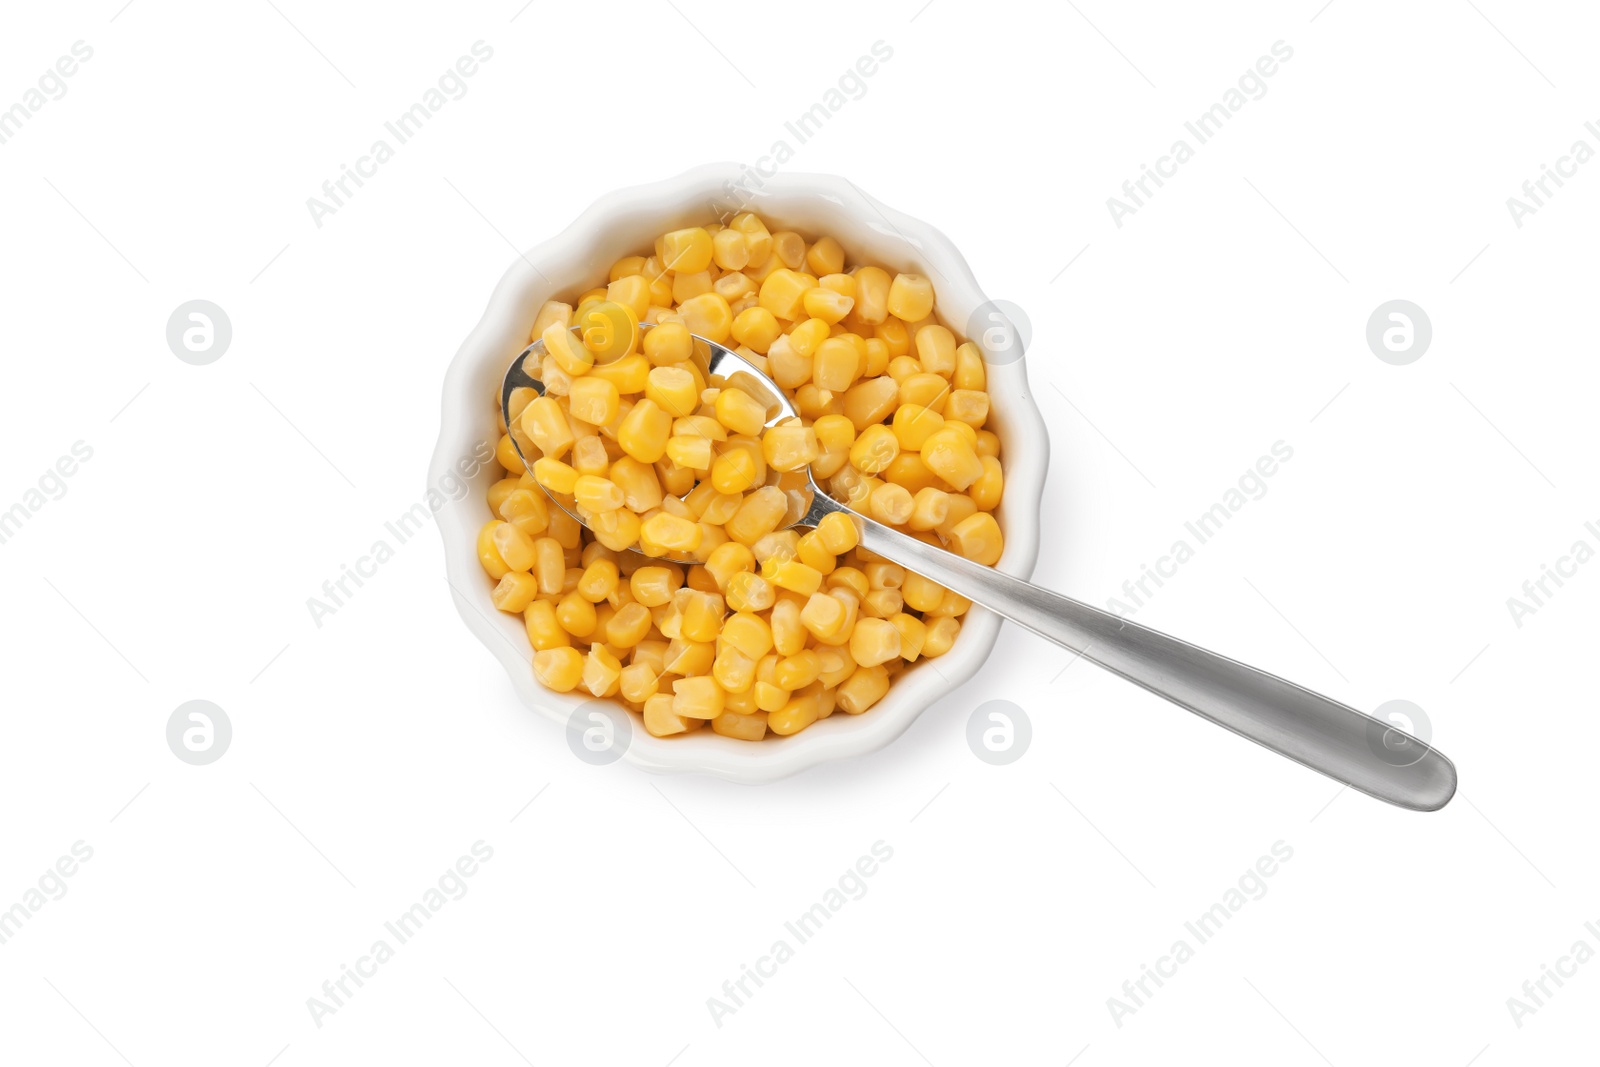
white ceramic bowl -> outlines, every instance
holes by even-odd
[[[643,253],[663,231],[711,221],[730,206],[729,184],[747,172],[733,163],[708,164],[667,180],[613,192],[590,206],[566,229],[513,262],[491,296],[483,316],[451,362],[444,381],[441,433],[430,465],[429,486],[450,485],[459,461],[498,436],[494,400],[509,361],[526,345],[537,310],[550,297],[572,301],[578,293],[605,282],[610,263],[624,256]],[[774,780],[828,760],[871,752],[897,738],[924,709],[978,672],[996,642],[1001,619],[976,607],[967,616],[954,648],[935,661],[920,662],[899,675],[881,702],[857,717],[839,712],[793,736],[752,743],[723,737],[707,730],[668,739],[650,736],[635,719],[623,759],[653,771],[697,771],[748,784]],[[869,197],[845,179],[826,175],[779,173],[747,199],[772,229],[790,228],[808,236],[831,234],[843,244],[850,259],[926,275],[936,282],[938,316],[961,337],[973,313],[987,300],[963,257],[942,233]],[[480,568],[475,549],[477,530],[491,517],[481,501],[500,468],[489,462],[472,476],[466,497],[438,512],[449,580],[463,620],[505,668],[522,703],[563,725],[590,699],[586,693],[554,694],[535,681],[522,617],[498,612],[489,600],[493,583]],[[1039,506],[1048,460],[1048,434],[1030,391],[1022,359],[988,368],[992,410],[989,425],[1001,439],[1007,486],[997,515],[1007,540],[998,569],[1021,578],[1031,574],[1039,549]],[[552,734],[550,745],[567,744]]]

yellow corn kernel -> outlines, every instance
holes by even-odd
[[[691,333],[715,342],[724,343],[730,338],[731,326],[734,316],[729,302],[713,290],[680,303],[677,311],[684,325]]]
[[[579,475],[576,469],[560,460],[547,457],[542,457],[535,461],[532,473],[539,484],[556,493],[571,494],[574,488]]]
[[[765,713],[753,714],[739,714],[728,712],[718,716],[710,722],[712,730],[721,735],[748,741],[761,741],[766,734],[768,717]]]
[[[713,282],[713,291],[728,301],[735,318],[744,311],[757,306],[757,285],[749,276],[741,272],[730,272],[724,274]]]
[[[882,665],[860,666],[837,688],[837,706],[848,714],[860,714],[870,708],[888,692],[890,681],[889,672]]]
[[[619,687],[621,695],[626,699],[638,703],[643,704],[656,694],[659,688],[659,674],[646,663],[634,663],[622,668],[619,677]]]
[[[942,537],[948,538],[956,525],[979,510],[975,501],[965,494],[949,494],[948,511],[945,519],[936,525],[934,529]]]
[[[870,592],[871,586],[864,572],[854,567],[848,566],[841,566],[828,576],[826,583],[829,588],[844,587],[851,589],[858,598],[865,597]]]
[[[724,613],[724,602],[720,594],[691,589],[682,608],[682,617],[680,623],[680,635],[683,639],[700,642],[710,642],[715,640],[721,627]]]
[[[801,689],[815,681],[820,669],[820,662],[816,651],[806,649],[792,656],[785,657],[777,662],[774,672],[774,684],[791,691]]]
[[[629,256],[618,260],[613,264],[608,274],[608,282],[630,275],[644,273],[646,260],[643,256]]]
[[[754,695],[748,692],[755,683],[756,661],[732,645],[722,645],[715,658],[711,670],[711,677],[725,693],[725,706],[730,710],[744,710],[748,712],[758,710],[754,703]]]
[[[566,631],[577,637],[587,637],[593,634],[598,624],[598,616],[594,605],[573,591],[560,598],[556,606],[556,618]]]
[[[908,662],[913,662],[920,656],[925,640],[927,626],[922,619],[902,612],[892,617],[890,621],[901,634],[901,658]]]
[[[661,505],[663,494],[653,466],[624,454],[610,465],[609,478],[622,489],[626,506],[636,512],[643,513]]]
[[[820,668],[818,682],[824,688],[836,687],[849,677],[856,669],[856,665],[850,654],[846,643],[841,646],[818,649]]]
[[[540,594],[552,595],[562,592],[565,580],[565,559],[563,545],[553,535],[537,539],[533,544],[535,561],[531,569],[538,581]]]
[[[820,321],[830,326],[840,322],[848,315],[854,304],[854,298],[818,284],[818,287],[806,290],[802,299],[802,306],[805,314],[811,317],[809,321]]]
[[[931,281],[925,276],[914,274],[897,274],[890,286],[887,301],[888,312],[905,322],[917,322],[928,317],[933,311],[935,296]]]
[[[914,338],[914,346],[922,372],[936,374],[948,378],[953,374],[956,363],[956,341],[951,331],[942,325],[930,324],[917,329]]]
[[[709,674],[700,676],[680,678],[673,681],[673,713],[686,718],[714,719],[723,712],[725,692]]]
[[[927,438],[921,451],[921,458],[928,468],[956,490],[964,490],[983,474],[983,466],[972,445],[964,436],[949,425]]]
[[[755,560],[750,548],[739,543],[730,541],[719,546],[709,554],[703,567],[703,571],[710,576],[717,590],[722,592],[737,573],[753,571]]]
[[[535,557],[533,539],[514,525],[501,521],[493,521],[480,532],[480,560],[492,577],[503,578],[505,571],[495,575],[490,564],[497,562],[509,571],[528,571],[533,565]],[[483,533],[487,533],[494,553],[493,557],[485,557],[481,540]]]
[[[976,429],[984,425],[989,414],[989,399],[986,393],[974,390],[955,389],[946,396],[943,409],[945,418],[964,424]]]
[[[752,436],[759,435],[764,428],[767,416],[767,409],[760,401],[737,387],[722,388],[717,395],[713,406],[717,420],[734,433]]]
[[[652,619],[648,608],[636,602],[622,604],[605,624],[605,635],[606,643],[618,648],[633,648],[648,635],[652,623]]]
[[[629,578],[630,589],[636,601],[648,608],[659,607],[670,602],[682,579],[682,575],[678,568],[661,565],[649,565],[637,568]]]
[[[569,394],[568,409],[574,417],[597,426],[606,424],[616,417],[620,403],[620,396],[615,384],[601,378],[586,375],[573,381]]]
[[[758,474],[754,458],[747,449],[737,448],[722,453],[713,461],[711,469],[711,484],[717,492],[725,494],[740,494],[755,484]]]
[[[710,491],[706,494],[703,510],[700,516],[701,521],[709,525],[720,527],[730,519],[737,511],[742,502],[743,496],[719,492],[712,483],[701,482]]]
[[[619,584],[619,567],[613,559],[600,557],[593,560],[583,571],[577,585],[577,592],[592,603],[597,603],[613,595]]]
[[[642,523],[638,516],[624,507],[615,510],[593,514],[589,519],[589,527],[598,542],[608,549],[620,552],[631,548],[637,543]]]
[[[691,415],[699,405],[699,391],[694,373],[680,366],[659,366],[650,370],[644,394],[675,419]]]
[[[827,549],[820,536],[813,530],[799,537],[795,548],[799,561],[825,576],[831,573],[837,566],[836,555]]]
[[[651,280],[640,274],[626,276],[612,281],[606,287],[604,298],[629,308],[637,318],[642,319],[650,306],[652,298]],[[580,305],[579,316],[581,320],[583,310]]]
[[[589,377],[601,377],[614,383],[621,394],[628,395],[642,392],[646,385],[651,367],[650,361],[643,355],[635,353],[615,360],[609,363],[597,364],[590,370]]]
[[[849,622],[849,611],[845,602],[831,593],[813,592],[800,612],[800,623],[819,640],[827,642],[836,640],[847,635]]]
[[[714,644],[707,642],[698,642],[673,637],[663,658],[664,670],[685,677],[696,677],[708,675],[714,662],[715,648]]]
[[[541,336],[546,351],[561,369],[574,378],[586,374],[595,362],[595,356],[568,327],[559,323],[552,323]]]
[[[954,370],[951,376],[952,385],[957,389],[982,390],[986,388],[986,368],[981,352],[977,346],[971,342],[965,342],[956,349]]]
[[[983,474],[968,488],[968,493],[980,511],[988,512],[994,510],[999,504],[1003,496],[1004,480],[1003,471],[999,460],[992,456],[980,456],[980,461],[983,465]]]
[[[911,518],[914,507],[913,495],[904,487],[890,483],[885,483],[874,487],[868,499],[867,513],[880,522],[893,526],[905,525]]]
[[[711,263],[714,252],[714,243],[710,234],[703,227],[693,227],[670,232],[664,235],[659,253],[667,269],[680,273],[692,273],[705,270]]]
[[[914,572],[906,572],[901,590],[906,606],[918,611],[931,611],[938,607],[944,596],[944,588],[931,580]]]
[[[736,611],[762,611],[773,607],[776,600],[775,588],[770,582],[758,574],[747,571],[734,574],[728,580],[725,596],[728,607]]]
[[[877,423],[866,427],[851,446],[849,453],[850,463],[865,474],[877,474],[885,470],[899,454],[900,446],[897,436],[889,427]]]
[[[526,490],[521,476],[513,477],[508,476],[492,483],[487,493],[487,503],[491,512],[498,515],[505,500],[518,490]]]
[[[972,606],[971,600],[951,590],[946,590],[939,606],[931,611],[924,613],[924,618],[930,620],[935,617],[944,616],[958,616],[966,613]]]
[[[980,457],[989,456],[998,458],[1000,453],[1000,442],[998,436],[992,431],[985,429],[979,429],[976,435],[977,439],[974,447]]]
[[[680,322],[660,323],[645,333],[642,345],[643,352],[649,363],[655,366],[674,365],[690,359],[693,353],[693,341],[690,330]]]
[[[572,306],[559,301],[546,301],[541,307],[535,318],[530,334],[530,341],[540,339],[544,330],[553,323],[559,323],[565,326],[570,323],[573,310]]]
[[[497,609],[510,613],[519,613],[525,610],[533,601],[538,591],[536,581],[531,574],[525,571],[508,571],[491,592],[491,600]]]
[[[818,717],[820,708],[816,695],[794,696],[781,710],[768,714],[767,726],[773,733],[783,736],[794,734],[815,722]]]
[[[525,409],[520,420],[521,428],[539,449],[545,458],[559,459],[574,442],[575,436],[560,403],[551,396],[543,396],[531,402]]]
[[[779,654],[785,656],[796,654],[805,647],[807,631],[801,620],[801,602],[785,596],[774,603],[769,615],[769,624],[773,630],[774,650]]]
[[[825,548],[836,556],[841,555],[856,547],[859,542],[859,531],[855,522],[850,516],[840,512],[835,512],[824,517],[818,524],[815,531]]]
[[[621,670],[620,662],[603,645],[597,644],[591,647],[588,654],[584,659],[582,669],[582,684],[594,697],[607,697],[615,694],[619,686]]]
[[[607,300],[587,306],[576,323],[580,330],[582,344],[593,355],[595,363],[607,363],[633,352],[638,343],[639,333],[639,317],[632,308],[616,302]]]
[[[556,619],[553,602],[547,599],[540,599],[530,603],[524,613],[525,629],[531,645],[537,651],[570,645],[570,637]]]
[[[725,523],[724,528],[731,539],[751,546],[762,537],[776,529],[787,513],[788,501],[783,491],[775,486],[763,486],[746,496],[738,511]]]
[[[899,590],[878,589],[869,591],[863,598],[861,604],[861,612],[870,617],[880,619],[891,619],[902,611],[904,606],[903,597]]]
[[[831,337],[819,344],[814,357],[811,378],[818,388],[836,392],[843,392],[849,389],[861,372],[862,354],[855,345],[841,337]]]
[[[791,696],[791,692],[773,683],[764,682],[758,680],[752,690],[757,709],[762,712],[771,712],[779,710],[787,704]]]
[[[654,693],[644,699],[642,712],[645,729],[653,736],[663,737],[685,732],[688,728],[686,720],[672,711],[673,698],[670,694]]]
[[[544,493],[534,489],[517,488],[502,500],[499,510],[501,517],[531,537],[537,537],[548,528],[549,514],[549,499]]]
[[[713,291],[713,279],[709,270],[692,273],[679,273],[674,276],[672,284],[672,298],[679,306],[693,298]]]
[[[726,644],[738,650],[754,662],[770,652],[773,642],[771,629],[767,621],[752,613],[742,612],[730,616],[724,625],[721,637]]]
[[[766,354],[769,374],[784,389],[795,390],[809,381],[813,366],[813,358],[802,354],[795,348],[790,335],[780,334],[769,346]]]
[[[786,268],[779,268],[767,276],[761,285],[758,298],[759,306],[766,309],[779,319],[795,321],[803,314],[803,301],[805,292],[816,285],[814,277]]]
[[[919,362],[907,356],[892,357],[887,367],[888,375],[897,383],[901,383],[915,375],[923,373]]]
[[[910,517],[907,521],[909,528],[916,531],[927,531],[933,529],[946,519],[949,509],[950,496],[941,490],[931,487],[924,487],[916,492]]]
[[[880,423],[894,411],[899,403],[899,385],[891,378],[881,377],[858,382],[851,386],[844,395],[842,414],[849,418],[858,434],[872,424]]]
[[[703,530],[699,523],[661,511],[643,522],[640,532],[640,540],[648,554],[662,554],[685,555],[693,553],[699,546],[703,536]]]
[[[709,471],[713,460],[713,442],[706,438],[695,436],[674,436],[669,438],[666,453],[667,458],[678,466],[690,468],[699,471]]]
[[[892,427],[901,449],[911,451],[919,451],[929,437],[944,426],[945,418],[937,412],[918,404],[900,404],[895,412]]]
[[[875,325],[884,321],[888,314],[888,299],[891,286],[891,276],[883,269],[873,266],[864,266],[854,272],[856,287],[856,314],[866,324]]]
[[[898,399],[901,404],[916,404],[943,411],[951,390],[949,382],[940,375],[920,371],[900,381],[898,388]]]
[[[754,306],[738,312],[731,325],[731,335],[739,344],[747,346],[764,356],[772,344],[783,332],[776,318],[770,310],[760,306]]]
[[[565,645],[536,651],[533,660],[533,668],[536,678],[547,688],[557,692],[569,692],[575,688],[583,677],[585,658],[575,649]]]
[[[1003,553],[1004,541],[999,527],[992,514],[981,511],[963,520],[952,529],[950,539],[952,548],[966,558],[987,565],[994,565]]]
[[[912,339],[910,329],[904,321],[895,317],[889,317],[874,327],[874,337],[884,343],[890,359],[891,374],[898,361],[903,361],[918,372],[922,369],[920,363],[909,355],[912,348]],[[898,381],[902,374],[894,374]]]
[[[691,468],[685,468],[659,461],[653,467],[664,493],[663,505],[669,499],[683,496],[693,488],[696,480],[696,474]]]
[[[806,359],[813,359],[819,347],[830,335],[829,324],[818,318],[809,318],[794,327],[787,335],[790,347],[799,356]]]
[[[616,510],[624,505],[624,496],[621,488],[608,479],[592,475],[580,475],[576,482],[574,489],[574,498],[579,506],[590,512],[603,512]]]
[[[804,426],[797,418],[770,429],[763,435],[762,444],[763,455],[769,467],[781,471],[793,471],[803,469],[819,456],[820,451],[814,429]]]
[[[740,271],[748,264],[750,256],[749,241],[741,231],[729,227],[717,231],[713,236],[713,260],[718,267],[726,271]]]
[[[511,475],[520,475],[526,468],[522,458],[518,455],[514,443],[509,434],[503,434],[496,446],[496,457],[501,466]]]
[[[749,251],[747,266],[758,267],[765,263],[771,253],[772,237],[764,223],[754,214],[746,212],[736,215],[729,223],[729,229],[740,231],[744,234]]]
[[[829,235],[818,239],[806,252],[804,262],[809,271],[818,276],[836,274],[842,271],[845,260],[845,253],[839,242]]]
[[[925,638],[921,653],[927,657],[936,657],[948,652],[960,630],[959,620],[952,616],[941,616],[927,625]]]
[[[772,254],[785,267],[797,270],[805,264],[806,248],[804,238],[792,231],[777,231],[772,234]]]
[[[572,448],[570,461],[572,466],[581,475],[603,475],[609,467],[610,460],[605,448],[604,443],[598,435],[588,434],[578,438]]]
[[[670,415],[652,400],[646,398],[638,401],[623,419],[617,431],[617,443],[626,453],[642,463],[653,463],[661,458],[665,453],[672,420]]]
[[[806,596],[814,594],[822,585],[822,574],[816,569],[796,559],[773,557],[767,560],[763,567],[762,576],[778,587]]]
[[[849,645],[851,656],[859,666],[873,666],[900,657],[900,633],[890,621],[876,618],[861,618],[856,623],[851,635]]]

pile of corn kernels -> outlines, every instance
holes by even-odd
[[[858,526],[848,515],[831,514],[813,530],[786,527],[802,513],[806,466],[830,495],[898,531],[992,566],[1004,544],[994,513],[1004,489],[998,437],[989,429],[985,363],[978,349],[935,321],[933,285],[924,276],[850,264],[838,240],[770,229],[749,212],[727,224],[679,229],[658,238],[652,255],[627,257],[611,266],[608,285],[540,308],[531,336],[545,345],[537,376],[546,392],[517,391],[496,454],[506,473],[487,493],[492,519],[480,531],[477,549],[499,609],[524,615],[536,678],[549,689],[615,699],[642,716],[648,732],[663,737],[703,728],[744,741],[795,733],[838,710],[858,715],[877,703],[908,664],[949,651],[971,601],[858,547]],[[710,383],[694,359],[694,334],[733,348],[787,392],[800,416],[768,428],[765,404],[727,382]],[[582,525],[551,501],[548,489],[584,516]],[[689,566],[650,557],[694,558]]]

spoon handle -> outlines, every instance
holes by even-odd
[[[1350,707],[1275,676],[1031,584],[910,537],[828,500],[827,510],[843,510],[860,524],[862,547],[930,579],[1017,624],[1210,721],[1357,790],[1406,809],[1428,811],[1440,809],[1455,792],[1457,777],[1453,762],[1427,744]]]

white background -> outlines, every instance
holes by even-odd
[[[10,107],[79,39],[95,54],[0,151],[6,375],[0,509],[16,504],[78,440],[94,454],[0,551],[7,628],[0,909],[17,902],[80,839],[94,854],[0,951],[0,1060],[86,1064],[574,1063],[1048,1063],[1497,1064],[1592,1061],[1600,961],[1585,965],[1518,1027],[1506,1002],[1600,923],[1600,867],[1594,854],[1592,663],[1600,566],[1591,562],[1518,628],[1505,604],[1600,519],[1592,469],[1598,161],[1516,227],[1505,202],[1600,119],[1594,14],[1575,2],[1103,3],[575,4],[317,5],[298,0],[99,0],[13,8],[0,35],[0,107]],[[755,161],[879,39],[894,55],[788,167],[837,173],[952,236],[986,288],[1032,316],[1031,377],[1053,433],[1041,583],[1104,604],[1281,439],[1295,455],[1137,618],[1363,707],[1413,700],[1461,772],[1461,794],[1439,814],[1410,814],[1347,792],[1009,627],[989,666],[880,754],[758,789],[579,763],[556,726],[518,706],[503,672],[458,621],[433,530],[413,540],[320,629],[305,604],[422,495],[443,370],[514,254],[559,230],[598,194],[714,159]],[[318,229],[305,204],[480,39],[495,54],[412,143]],[[1294,57],[1141,211],[1115,226],[1105,204],[1280,39]],[[494,849],[468,888],[319,1028],[306,1005],[479,839]],[[880,839],[894,855],[827,927],[719,1028],[705,1006]],[[1107,1005],[1280,840],[1294,858],[1120,1027]],[[968,716],[991,698],[1013,700],[1033,719],[1032,748],[1007,768],[980,763],[964,742]],[[220,762],[193,768],[167,750],[168,715],[196,697],[224,707],[235,735]],[[200,297],[226,309],[235,337],[214,365],[182,364],[164,341],[172,309]],[[1420,361],[1391,367],[1366,347],[1367,316],[1396,297],[1424,307],[1435,337]]]

